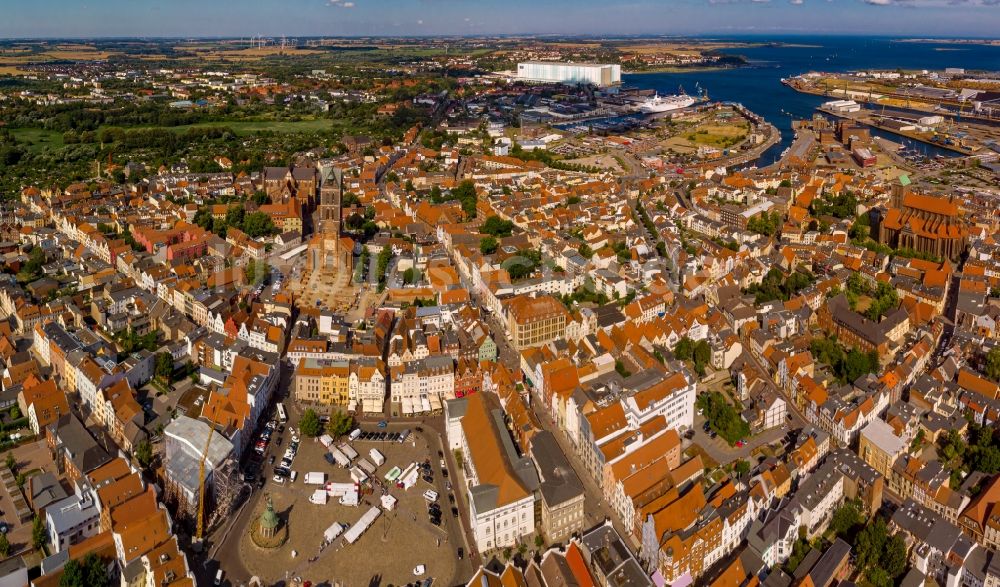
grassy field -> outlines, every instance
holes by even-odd
[[[27,145],[30,151],[37,152],[42,150],[46,147],[50,147],[53,149],[58,149],[64,146],[62,132],[35,128],[18,128],[9,130],[19,143],[23,143]]]
[[[725,148],[735,145],[744,139],[749,129],[749,125],[743,118],[723,124],[715,123],[707,123],[701,124],[692,132],[684,136],[686,140],[696,145],[703,145],[720,148]]]

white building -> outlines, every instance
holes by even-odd
[[[443,402],[454,398],[454,361],[450,355],[439,355],[413,361],[400,366],[391,368],[390,396],[394,411],[406,416],[430,412],[440,412],[443,408]]]
[[[684,429],[693,427],[696,383],[683,372],[676,372],[669,376],[657,381],[622,400],[626,419],[631,429],[636,429],[643,423],[654,417],[665,417],[667,421],[666,429]]]
[[[449,427],[449,432],[455,431],[460,435],[459,439],[467,482],[467,494],[476,548],[482,552],[513,546],[535,530],[534,509],[534,495],[538,486],[537,474],[529,458],[519,457],[503,422],[503,413],[501,409],[490,410],[485,402],[485,394],[476,393],[464,398],[466,408],[459,430]]]
[[[517,79],[521,81],[544,82],[575,84],[585,83],[600,86],[609,86],[621,84],[621,67],[617,64],[571,63],[531,61],[518,63]]]
[[[69,546],[96,535],[100,529],[100,516],[101,512],[96,493],[87,481],[81,479],[76,485],[74,494],[45,508],[45,520],[50,542],[55,553],[65,551]]]

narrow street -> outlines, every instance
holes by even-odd
[[[551,432],[582,482],[585,494],[585,503],[584,507],[586,518],[585,528],[589,528],[602,523],[607,519],[612,521],[616,530],[621,536],[626,537],[632,547],[638,548],[638,541],[634,538],[632,529],[625,531],[622,521],[603,500],[603,490],[597,482],[589,473],[562,429],[557,426],[546,413],[539,410],[537,401],[531,401],[531,408],[543,428]]]

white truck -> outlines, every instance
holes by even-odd
[[[308,485],[323,485],[326,481],[325,477],[325,473],[321,472],[307,472],[304,477],[304,483]]]
[[[385,462],[385,456],[379,451],[375,448],[371,448],[369,452],[369,456],[376,467],[382,466]]]

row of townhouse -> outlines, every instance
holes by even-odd
[[[394,413],[405,415],[424,413],[440,413],[445,401],[456,398],[455,386],[456,382],[455,361],[450,355],[434,355],[398,366],[389,369],[389,388],[390,404]]]
[[[294,382],[294,393],[296,401],[327,406],[337,406],[352,412],[360,411],[365,413],[382,411],[386,395],[387,381],[385,363],[379,358],[362,358],[347,360],[330,360],[300,359],[297,364]]]

